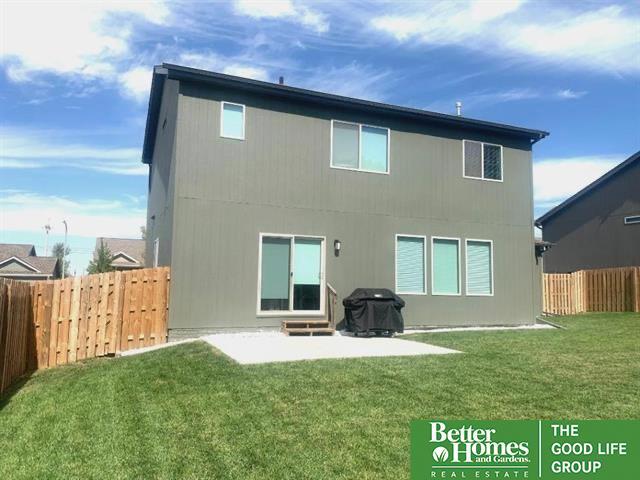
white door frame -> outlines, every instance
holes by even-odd
[[[257,276],[257,290],[256,315],[260,317],[303,316],[325,316],[326,291],[326,277],[325,273],[326,261],[326,236],[291,234],[269,233],[259,232],[259,248]],[[289,310],[279,310],[261,311],[262,250],[263,237],[290,239],[290,268],[289,291]],[[293,310],[294,294],[294,286],[293,275],[295,264],[295,238],[320,240],[321,259],[320,272],[320,310]]]

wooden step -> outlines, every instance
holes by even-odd
[[[328,327],[330,322],[326,319],[291,319],[289,320],[283,320],[283,325],[286,327],[300,327],[304,326],[323,327]]]
[[[286,327],[282,330],[288,335],[311,335],[309,336],[318,335],[332,335],[335,333],[335,329],[328,327],[319,327],[297,328]]]

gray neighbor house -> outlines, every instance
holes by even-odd
[[[534,254],[532,163],[532,145],[546,136],[546,132],[345,97],[168,64],[154,68],[142,158],[149,167],[146,265],[171,266],[170,339],[210,332],[280,328],[284,322],[314,327],[326,319],[328,298],[336,291],[340,318],[341,300],[358,287],[389,288],[405,299],[405,326],[531,325],[541,310],[540,271]]]
[[[536,225],[542,228],[543,239],[553,245],[544,256],[544,271],[548,273],[567,273],[588,269],[640,266],[640,150],[614,168],[536,220]]]

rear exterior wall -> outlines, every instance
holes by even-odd
[[[170,304],[170,329],[194,331],[280,327],[282,317],[263,317],[256,315],[259,239],[260,232],[326,236],[326,281],[338,291],[340,301],[358,287],[381,287],[395,290],[395,234],[423,235],[427,237],[427,295],[402,295],[406,302],[404,315],[407,326],[532,324],[539,308],[539,299],[535,298],[537,275],[533,242],[532,168],[530,143],[483,135],[473,131],[438,129],[395,117],[373,117],[339,107],[303,105],[236,91],[216,90],[182,82],[178,96],[177,111],[171,257],[172,277],[172,296]],[[331,118],[390,128],[390,175],[330,168]],[[431,292],[431,235],[461,238],[461,296],[434,296]],[[465,291],[464,238],[493,240],[494,254],[494,295],[490,297],[467,296]],[[462,138],[504,144],[503,183],[463,178]],[[220,138],[220,100],[246,104],[245,141]],[[334,255],[333,242],[338,238],[343,245],[339,256]]]

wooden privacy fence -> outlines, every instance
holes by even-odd
[[[33,340],[32,301],[31,288],[30,283],[7,280],[0,278],[0,394],[20,376],[29,371],[35,369],[32,353],[34,349]]]
[[[640,312],[640,267],[626,267],[606,269],[583,270],[568,274],[543,274],[543,308],[544,312],[563,315],[587,312]]]
[[[8,288],[6,315],[10,328],[0,330],[7,344],[23,344],[27,347],[0,350],[0,368],[18,372],[17,376],[39,368],[46,368],[73,362],[79,360],[113,354],[126,350],[167,342],[167,315],[169,296],[170,271],[168,267],[105,273],[50,281],[40,281],[30,284],[23,282],[3,282]],[[22,304],[12,292],[14,288],[21,292]],[[0,348],[3,341],[0,335]]]

